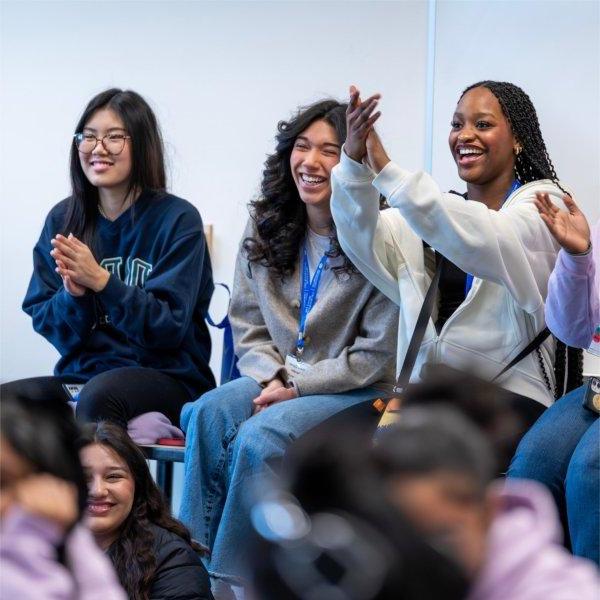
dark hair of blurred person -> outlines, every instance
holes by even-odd
[[[121,583],[131,600],[146,600],[151,597],[166,600],[184,597],[189,600],[212,599],[208,575],[199,557],[205,550],[191,539],[189,532],[181,523],[172,517],[168,506],[151,476],[145,457],[123,428],[108,421],[102,422],[86,425],[79,441],[81,459],[88,483],[87,504],[87,522],[99,546],[106,551],[114,565]]]
[[[85,480],[76,445],[78,431],[71,408],[63,401],[40,398],[23,399],[18,396],[4,393],[2,397],[2,411],[0,423],[0,554],[2,562],[2,576],[0,580],[0,597],[23,600],[49,598],[60,600],[90,600],[100,597],[109,600],[121,600],[125,598],[111,565],[96,544],[89,531],[80,522],[87,496]]]
[[[77,520],[80,518],[86,503],[86,484],[76,448],[78,432],[71,407],[64,401],[45,401],[34,399],[28,399],[31,403],[16,396],[3,394],[0,427],[3,445],[27,464],[30,473],[45,473],[73,484],[76,490]],[[9,471],[2,471],[2,489],[4,498],[10,497],[13,480],[12,464],[3,464]]]
[[[528,413],[530,405],[516,401],[513,393],[499,386],[484,380],[472,374],[443,365],[436,365],[425,369],[421,373],[422,381],[408,386],[401,403],[405,407],[447,403],[453,406],[471,420],[484,434],[492,449],[495,473],[499,475],[507,470],[518,443],[534,419],[535,413]]]
[[[491,448],[483,433],[467,418],[450,405],[431,405],[427,407],[413,407],[403,409],[399,425],[381,433],[373,452],[374,464],[385,485],[389,497],[434,544],[458,559],[470,575],[477,571],[485,555],[486,536],[493,512],[487,493],[495,474],[495,463]]]
[[[492,448],[484,433],[454,407],[449,405],[404,407],[398,424],[381,433],[372,452],[374,467],[384,485],[388,498],[432,545],[460,562],[472,581],[468,600],[527,600],[544,597],[590,599],[596,598],[599,582],[597,569],[590,563],[572,556],[561,546],[561,532],[556,510],[548,492],[538,483],[527,481],[491,484],[495,469]]]
[[[290,449],[285,464],[287,484],[272,495],[268,495],[253,508],[253,522],[258,532],[258,549],[252,553],[255,595],[262,600],[288,599],[335,600],[421,600],[431,598],[458,599],[466,597],[467,578],[456,562],[427,543],[389,501],[369,457],[370,438],[362,430],[346,425],[342,427],[320,427],[300,438]]]

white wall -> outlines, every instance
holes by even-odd
[[[86,102],[96,93],[109,86],[132,88],[150,100],[161,122],[169,156],[172,191],[196,204],[205,221],[214,225],[215,244],[213,258],[216,281],[231,282],[237,245],[247,216],[245,205],[256,192],[266,154],[272,150],[276,124],[301,104],[332,95],[344,99],[349,83],[357,82],[369,89],[377,88],[386,96],[383,105],[390,114],[382,130],[397,157],[412,168],[420,168],[423,149],[427,3],[421,2],[122,2],[14,2],[2,2],[0,83],[2,87],[0,180],[2,201],[1,236],[1,348],[0,379],[4,380],[50,373],[58,355],[49,344],[32,331],[30,320],[19,308],[31,273],[31,251],[50,207],[68,194],[67,157],[73,128]],[[218,295],[214,312],[223,314],[222,295]],[[213,355],[218,359],[220,343]]]
[[[231,282],[234,258],[246,216],[245,204],[256,192],[265,155],[272,150],[276,121],[289,115],[296,106],[330,94],[344,99],[349,83],[358,83],[365,92],[383,92],[381,132],[392,157],[410,170],[423,167],[426,125],[427,1],[404,2],[95,2],[40,2],[0,0],[0,197],[3,203],[0,224],[0,380],[50,373],[58,354],[31,329],[30,319],[19,310],[31,272],[31,251],[50,207],[68,194],[67,159],[72,130],[88,98],[109,85],[136,89],[152,103],[162,125],[169,159],[172,191],[197,205],[205,221],[214,225],[215,242],[213,258],[216,281]],[[598,5],[593,2],[437,2],[433,125],[433,172],[444,187],[459,187],[446,143],[448,124],[460,89],[479,78],[508,79],[523,86],[532,95],[557,172],[572,188],[591,218],[598,218]],[[223,313],[222,296],[216,297],[214,313]],[[219,343],[212,364],[218,368]]]
[[[600,218],[600,161],[599,144],[600,122],[600,45],[599,24],[600,4],[592,1],[501,1],[471,2],[437,1],[436,19],[433,133],[433,175],[447,189],[464,190],[464,185],[458,177],[447,143],[450,122],[459,95],[466,86],[483,79],[510,81],[520,86],[529,94],[536,109],[547,147],[559,177],[571,190],[592,223]],[[600,358],[586,355],[585,371],[589,373],[600,373]]]

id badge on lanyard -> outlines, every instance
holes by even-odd
[[[587,351],[592,354],[597,355],[595,356],[600,356],[600,324],[598,324],[594,332],[591,344]]]
[[[306,327],[306,320],[315,303],[317,298],[317,294],[323,272],[328,260],[327,256],[323,255],[318,264],[311,281],[306,247],[304,247],[303,252],[301,287],[301,297],[300,316],[298,334],[296,344],[295,356],[288,355],[286,358],[286,368],[291,375],[298,374],[307,370],[311,366],[302,361],[302,355],[304,351],[306,339],[305,333]]]

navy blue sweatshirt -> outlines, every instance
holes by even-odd
[[[84,382],[97,374],[117,367],[138,366],[154,368],[179,380],[194,398],[215,385],[209,363],[211,344],[205,319],[213,290],[212,271],[200,214],[190,203],[173,195],[145,193],[113,223],[98,214],[94,252],[97,259],[111,274],[106,287],[99,293],[88,292],[82,297],[71,296],[64,288],[61,278],[55,271],[55,262],[50,255],[52,238],[63,231],[68,200],[63,200],[50,211],[40,238],[33,251],[34,270],[22,308],[31,316],[34,329],[56,347],[61,355],[53,374]]]

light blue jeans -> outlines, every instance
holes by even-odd
[[[246,577],[245,568],[244,543],[252,536],[248,510],[248,494],[254,485],[267,475],[276,475],[276,468],[287,448],[295,439],[329,417],[348,407],[377,398],[382,394],[371,387],[339,394],[306,396],[275,404],[253,416],[253,399],[259,395],[262,389],[252,378],[242,377],[208,392],[195,401],[184,406],[181,417],[182,428],[186,431],[185,472],[180,518],[191,530],[193,538],[209,547],[212,553],[207,565],[211,576],[236,584],[243,583]]]

